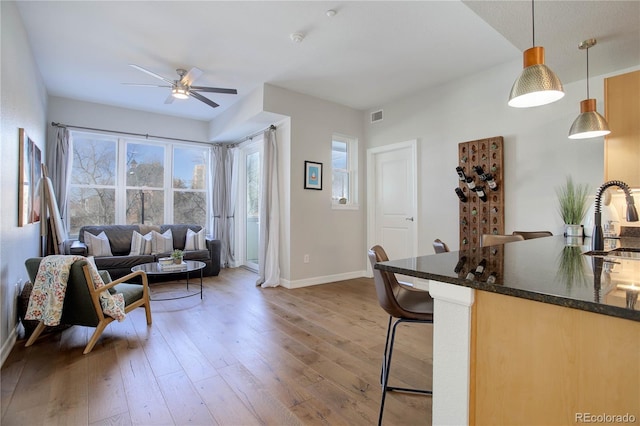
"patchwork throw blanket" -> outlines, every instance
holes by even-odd
[[[43,320],[45,325],[50,326],[60,325],[62,311],[71,265],[77,260],[87,260],[81,256],[54,255],[46,257],[41,261],[30,298],[25,318],[29,320]],[[122,294],[111,295],[107,290],[100,292],[101,306],[104,314],[121,321],[125,318],[124,304],[124,298]],[[91,274],[95,288],[99,288],[105,285],[97,270],[89,262]]]

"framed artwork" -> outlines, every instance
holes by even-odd
[[[42,159],[41,152],[37,145],[30,139],[23,128],[19,128],[19,183],[18,226],[25,226],[26,224],[38,222],[40,219],[41,200],[39,183],[42,170]]]
[[[322,163],[313,162],[309,161],[305,161],[305,175],[304,188],[309,189],[322,190]]]

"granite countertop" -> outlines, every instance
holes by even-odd
[[[636,321],[640,321],[640,304],[637,300],[640,289],[640,260],[620,258],[586,256],[582,253],[590,251],[590,239],[586,238],[571,247],[563,236],[554,236],[468,250],[444,253],[379,263],[375,268],[425,279],[432,280],[563,306]],[[630,248],[640,248],[640,238],[634,236],[615,239],[605,240],[607,250],[621,247]],[[472,273],[484,258],[486,265],[481,275]]]

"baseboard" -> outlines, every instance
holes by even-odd
[[[2,366],[16,343],[18,334],[18,325],[16,325],[10,334],[8,339],[4,343],[1,350],[0,355],[1,359],[0,366]]]
[[[323,276],[309,278],[298,280],[290,280],[280,279],[280,285],[286,288],[292,289],[334,282],[357,278],[366,277],[367,272],[364,270],[362,271],[355,271],[346,273]]]

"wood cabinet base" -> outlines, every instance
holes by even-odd
[[[473,327],[474,369],[470,404],[476,415],[471,416],[477,425],[504,425],[563,424],[586,423],[585,416],[618,415],[634,416],[636,422],[640,422],[640,323],[593,313],[476,290]]]

